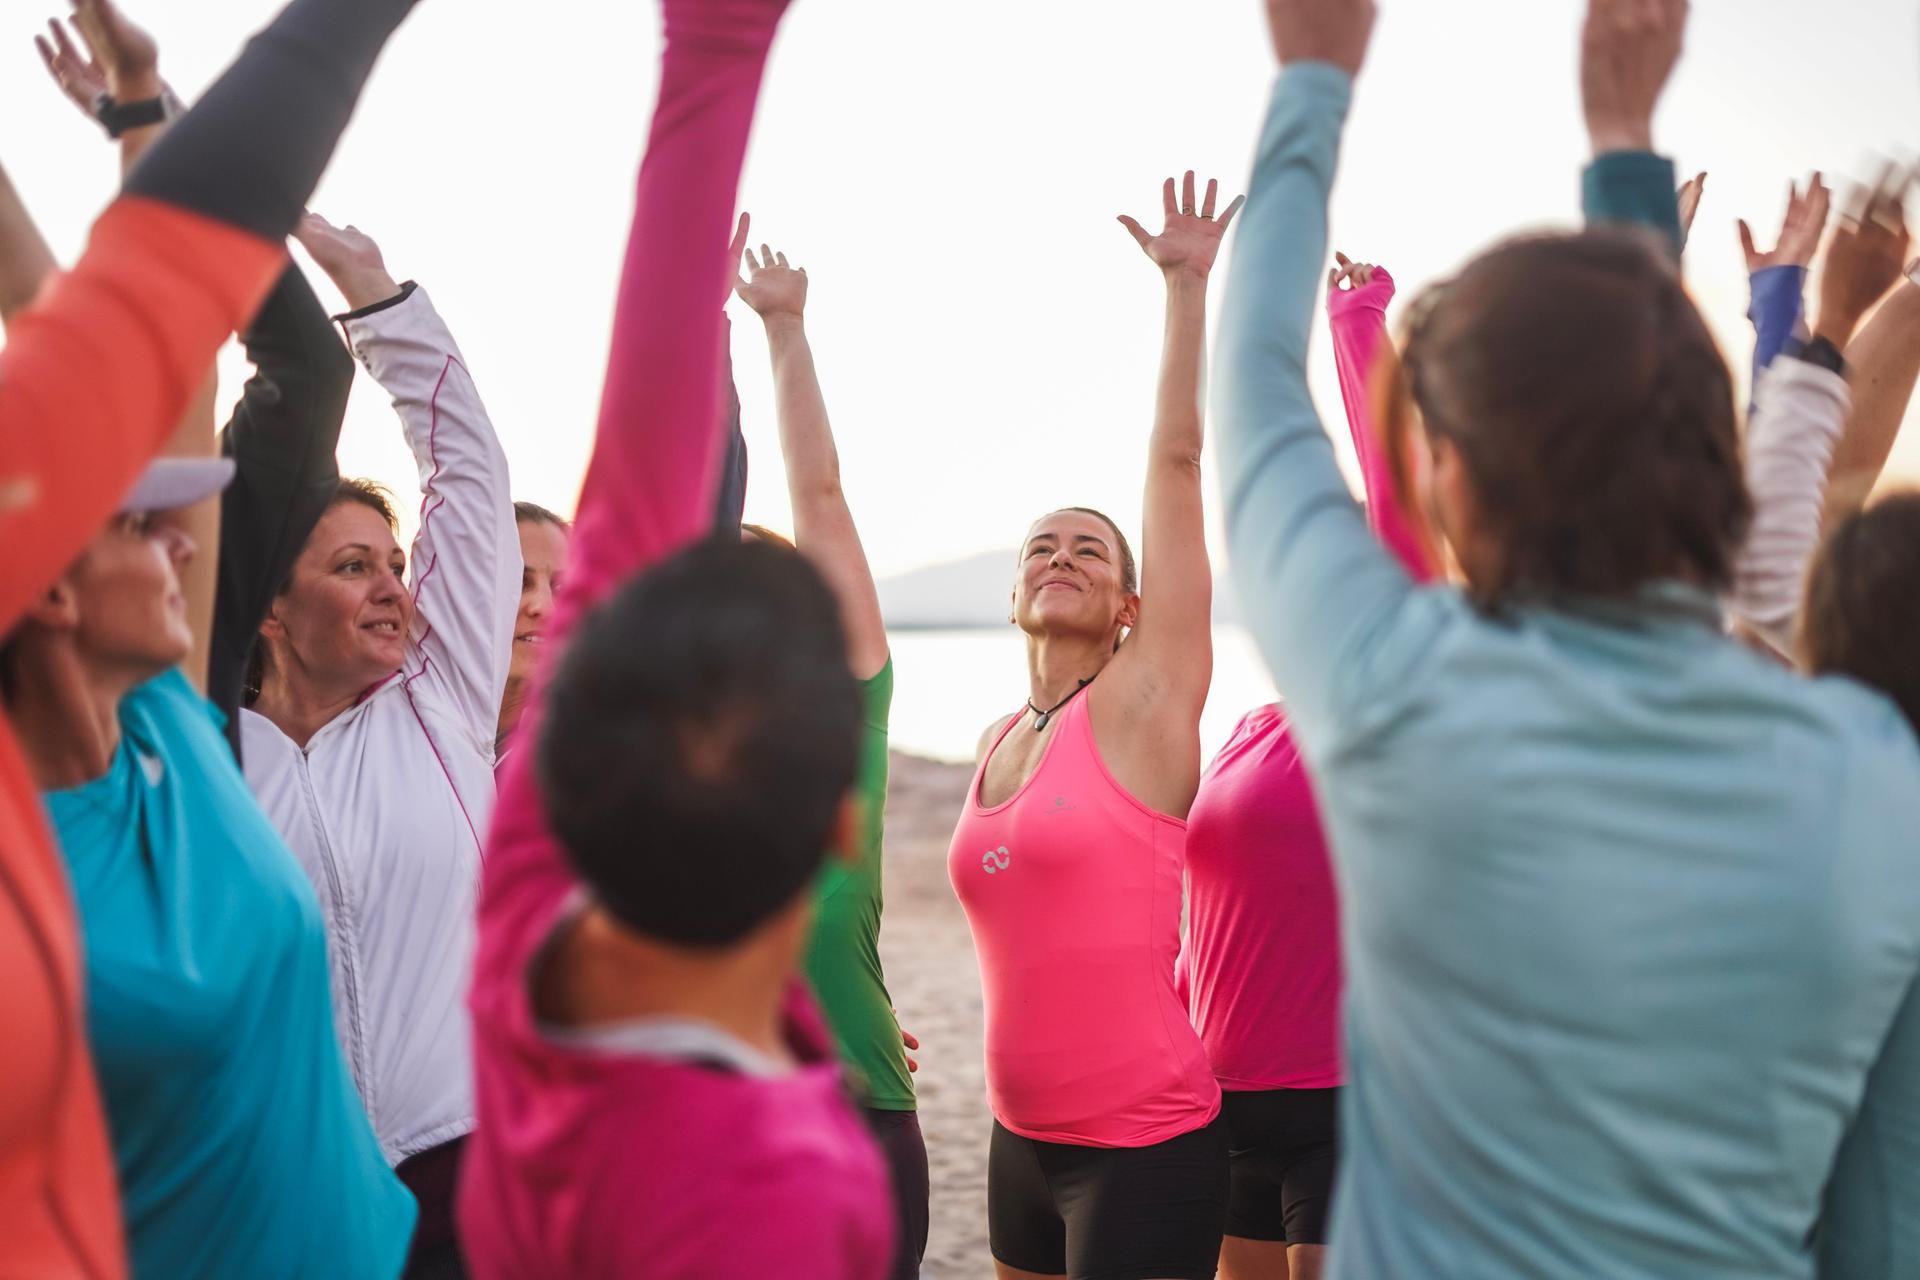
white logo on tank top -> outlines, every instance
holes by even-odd
[[[982,866],[985,873],[991,875],[1009,868],[1011,856],[1005,845],[995,850],[991,850],[982,855]]]

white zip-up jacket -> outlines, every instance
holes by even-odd
[[[410,284],[395,301],[349,315],[343,322],[352,351],[392,398],[419,469],[424,501],[407,573],[415,608],[404,667],[316,733],[303,750],[259,713],[242,712],[246,780],[315,885],[327,927],[335,1021],[353,1076],[390,1163],[463,1135],[474,1126],[467,1007],[481,849],[494,799],[493,742],[520,594],[521,561],[506,459],[454,341],[424,291]]]

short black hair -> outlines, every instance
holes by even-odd
[[[793,901],[816,877],[843,801],[854,780],[862,719],[859,688],[849,669],[838,604],[818,572],[794,550],[736,538],[704,540],[636,577],[584,619],[569,642],[548,690],[535,763],[552,830],[597,900],[624,925],[647,937],[682,946],[717,947],[735,943]]]

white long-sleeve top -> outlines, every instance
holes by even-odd
[[[1821,536],[1823,510],[1831,462],[1850,407],[1850,390],[1843,377],[1821,366],[1784,355],[1772,363],[1756,387],[1755,406],[1746,437],[1746,474],[1754,511],[1753,523],[1736,561],[1736,581],[1729,605],[1732,613],[1783,654],[1789,650],[1799,614],[1806,576]]]
[[[510,654],[522,570],[505,456],[456,344],[424,291],[410,285],[395,302],[345,318],[350,348],[391,397],[420,470],[423,501],[407,574],[415,610],[403,668],[317,732],[303,749],[257,712],[242,712],[246,780],[313,882],[327,925],[335,1021],[355,1082],[390,1163],[468,1133],[474,1125],[466,993],[470,974],[481,849],[494,799],[493,740]]]

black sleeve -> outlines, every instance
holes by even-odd
[[[737,538],[743,517],[747,478],[747,449],[741,422],[741,406],[731,364],[731,323],[723,312],[722,374],[724,385],[721,429],[724,441],[725,454],[715,510],[714,532],[721,537]]]
[[[239,710],[248,663],[261,620],[286,580],[309,535],[334,498],[338,480],[335,453],[355,367],[322,306],[297,267],[288,267],[241,340],[256,369],[221,437],[222,454],[236,461],[235,479],[223,494],[219,565],[210,646],[208,697],[228,718],[228,738],[239,758]]]
[[[293,229],[336,146],[381,48],[413,6],[414,0],[292,0],[269,25],[252,39],[232,66],[210,87],[197,105],[158,139],[126,180],[125,191],[172,204],[278,242]]]

